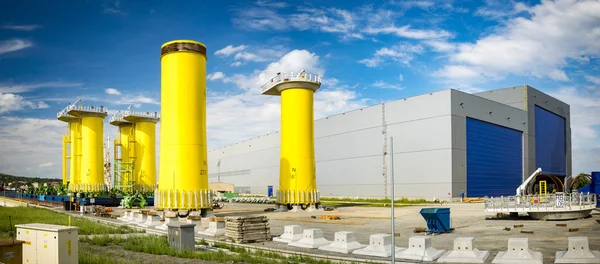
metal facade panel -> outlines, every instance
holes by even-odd
[[[539,106],[535,106],[535,148],[536,166],[543,169],[544,174],[550,174],[560,176],[566,176],[566,133],[565,118],[557,115]]]
[[[523,169],[522,136],[522,132],[508,128],[471,118],[466,118],[467,136],[467,187],[466,194],[470,197],[512,195],[514,191],[521,183]]]
[[[329,136],[347,133],[353,131],[370,128],[381,127],[383,118],[382,113],[382,108],[381,104],[367,107],[344,113],[316,120],[314,128],[315,138],[319,138]]]
[[[326,161],[359,157],[378,155],[382,155],[382,146],[383,142],[382,129],[379,125],[378,127],[362,129],[325,137],[317,137],[315,140],[315,150],[316,162]]]

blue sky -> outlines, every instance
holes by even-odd
[[[79,97],[88,105],[103,105],[114,111],[132,104],[139,110],[160,111],[160,45],[172,39],[194,39],[206,44],[208,51],[207,118],[209,149],[218,147],[277,130],[279,126],[279,102],[277,97],[260,96],[260,85],[278,71],[296,71],[302,68],[324,75],[324,84],[315,97],[315,116],[319,118],[378,103],[450,88],[471,92],[528,84],[571,104],[574,173],[600,170],[600,1],[552,1],[375,1],[367,3],[363,1],[191,1],[174,3],[170,1],[113,1],[7,1],[0,10],[0,172],[31,176],[58,177],[60,173],[61,136],[67,126],[56,119],[56,112]],[[116,129],[106,124],[105,134],[114,136]]]

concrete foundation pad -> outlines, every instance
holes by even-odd
[[[442,263],[485,263],[489,255],[489,251],[481,251],[475,248],[474,247],[474,237],[459,237],[454,240],[454,250],[447,252],[441,257],[439,258],[437,262]]]
[[[345,231],[335,232],[335,237],[334,242],[328,245],[319,247],[320,250],[322,250],[347,254],[355,250],[366,247],[366,245],[361,244],[357,242],[356,235],[354,232]]]
[[[156,215],[150,215],[149,213],[146,217],[146,221],[141,223],[138,223],[138,226],[146,228],[154,227],[162,224],[160,216]]]
[[[134,216],[132,220],[128,222],[131,224],[136,225],[143,223],[148,219],[146,219],[146,215],[141,213],[134,213]]]
[[[588,209],[584,210],[571,211],[557,212],[528,212],[528,214],[532,219],[541,220],[565,220],[580,219],[586,217],[591,214],[592,209]]]
[[[208,227],[206,230],[197,232],[197,233],[201,235],[212,236],[221,236],[225,234],[225,222],[210,222]]]
[[[560,251],[556,252],[555,259],[555,263],[600,263],[600,251],[590,251],[589,246],[588,237],[568,237],[568,247],[567,251]]]
[[[528,244],[528,238],[510,238],[508,242],[508,251],[499,252],[494,259],[492,263],[507,264],[543,264],[543,256],[541,252],[534,252],[529,249]]]
[[[284,233],[280,236],[272,239],[276,242],[289,243],[294,242],[299,240],[302,239],[303,235],[303,230],[302,226],[298,225],[288,225],[284,226]]]
[[[185,221],[184,222],[188,224],[193,224],[195,225],[194,232],[197,233],[205,230],[202,225],[202,223],[201,219],[199,220],[185,219]]]
[[[215,217],[214,213],[212,209],[201,209],[200,217],[201,216],[203,218],[208,218]]]
[[[392,237],[388,234],[374,234],[370,236],[369,244],[366,248],[356,250],[352,252],[353,254],[370,256],[385,257],[390,257],[392,248],[391,241]],[[394,250],[397,252],[405,249],[396,247]]]
[[[320,247],[331,243],[330,241],[326,240],[323,236],[323,231],[320,229],[305,229],[303,232],[303,238],[295,242],[289,243],[288,245],[296,247],[307,248],[311,248],[315,249]]]
[[[120,217],[116,219],[126,222],[129,222],[131,218],[131,212],[129,211],[125,211],[123,215]]]
[[[407,249],[401,250],[395,255],[396,259],[416,260],[423,261],[434,261],[438,258],[444,254],[445,250],[438,250],[431,247],[431,238],[424,236],[415,236],[409,238],[409,245]]]
[[[164,222],[163,224],[154,227],[157,229],[164,230],[168,230],[167,224],[177,222],[179,221],[178,217],[165,217]]]
[[[314,205],[310,205],[306,210],[308,212],[315,212],[324,211],[322,207],[317,208],[316,205],[312,204]]]

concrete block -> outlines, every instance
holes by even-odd
[[[179,221],[178,217],[165,217],[164,222],[163,224],[154,227],[157,229],[164,230],[168,230],[167,224],[177,222]]]
[[[209,222],[208,228],[207,229],[203,231],[199,231],[198,234],[202,235],[213,236],[221,236],[225,234],[225,222]]]
[[[131,220],[131,216],[132,212],[128,211],[125,211],[123,215],[120,217],[118,219],[125,222],[129,222]]]
[[[194,233],[197,233],[205,230],[205,228],[203,228],[201,219],[185,219],[185,223],[191,224],[195,224]]]
[[[414,236],[409,238],[409,245],[407,249],[401,250],[395,255],[396,259],[416,260],[421,261],[434,261],[438,258],[444,254],[445,250],[438,250],[431,247],[431,238],[424,236]]]
[[[162,224],[160,216],[156,215],[147,215],[146,217],[146,221],[141,223],[138,223],[138,226],[146,228],[154,227]]]
[[[273,237],[273,241],[278,242],[288,243],[295,242],[303,238],[303,230],[302,226],[298,225],[287,225],[285,226],[284,227],[284,232],[281,236],[274,238]]]
[[[366,248],[356,250],[352,252],[353,254],[370,256],[385,257],[390,257],[392,248],[391,242],[392,236],[388,234],[374,234],[370,236],[369,244]],[[404,250],[404,248],[400,248],[396,247],[394,250],[397,252],[400,250]]]
[[[442,263],[485,263],[489,255],[489,251],[481,251],[475,248],[474,247],[474,237],[459,237],[454,239],[454,249],[444,254],[437,262]]]
[[[320,250],[343,253],[347,254],[357,249],[366,247],[366,245],[361,244],[357,241],[356,236],[354,232],[345,231],[335,232],[335,238],[332,244],[324,246],[319,247]]]
[[[507,251],[499,252],[494,259],[492,263],[509,264],[543,264],[543,256],[541,252],[534,252],[528,248],[528,238],[510,238],[508,242],[508,247]]]
[[[133,213],[133,217],[132,218],[129,222],[131,224],[136,225],[140,223],[142,223],[146,221],[146,218],[144,214],[140,213]]]
[[[555,263],[600,263],[600,251],[590,251],[589,246],[588,237],[568,237],[568,247],[567,251],[557,251],[555,257]]]
[[[289,243],[290,246],[306,248],[311,248],[315,249],[321,246],[323,246],[331,243],[330,241],[326,240],[323,236],[323,231],[320,229],[305,229],[303,232],[303,237],[299,240],[298,241]]]

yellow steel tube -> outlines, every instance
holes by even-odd
[[[135,184],[141,185],[152,186],[156,184],[156,168],[155,135],[155,123],[151,122],[137,122],[135,125],[135,137],[137,145],[135,149],[136,153],[135,165],[134,166]]]
[[[88,185],[104,184],[103,175],[103,118],[96,116],[84,116],[82,119],[81,133],[82,139],[81,147],[82,151],[81,168],[81,184]]]
[[[205,197],[201,202],[196,198],[194,203],[188,197],[199,197],[199,195],[187,195],[191,192],[208,191],[206,132],[206,47],[199,42],[184,40],[179,40],[166,43],[161,48],[161,108],[159,186],[159,195],[166,198],[159,199],[158,208],[179,209],[177,208],[192,209],[209,208]]]
[[[303,192],[316,190],[316,178],[314,148],[314,128],[313,97],[314,91],[306,88],[290,88],[281,91],[281,137],[280,170],[280,190],[289,190],[294,192],[292,199],[292,203],[297,203],[303,200],[300,194]]]
[[[68,155],[68,148],[69,140],[70,142],[69,136],[65,135],[63,136],[62,153],[62,184],[65,185],[68,183],[67,168],[67,161],[70,159]]]
[[[70,185],[79,184],[81,180],[80,177],[81,152],[81,120],[80,120],[76,122],[70,122],[69,125],[70,138],[71,142],[70,147],[70,167],[69,171],[70,177]]]
[[[132,124],[121,124],[119,127],[119,137],[118,141],[120,146],[120,150],[119,155],[120,153],[121,162],[130,162],[129,153],[129,143],[130,137],[129,137],[132,132]],[[133,179],[131,173],[124,172],[120,172],[120,184],[123,186],[132,184]],[[126,164],[122,164],[120,169],[128,168],[130,166]]]

